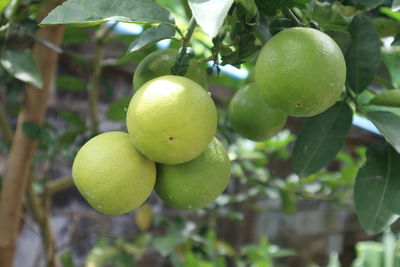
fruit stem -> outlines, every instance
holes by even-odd
[[[106,45],[105,40],[113,27],[117,24],[116,23],[111,26],[107,26],[106,24],[103,24],[96,33],[96,41],[95,56],[92,63],[92,70],[87,87],[88,93],[88,99],[90,119],[91,124],[90,128],[93,135],[97,134],[99,130],[98,107],[99,83],[103,67],[102,62],[105,53],[105,49]]]
[[[186,34],[183,40],[182,48],[183,47],[188,47],[193,34],[195,29],[197,25],[197,23],[194,17],[193,15],[190,21],[188,29]]]
[[[294,13],[292,9],[288,8],[284,10],[285,15],[289,17],[300,26],[303,27],[305,26],[305,23]]]

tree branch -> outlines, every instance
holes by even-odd
[[[51,196],[72,186],[73,186],[73,181],[72,177],[68,176],[69,177],[64,177],[57,179],[51,181],[46,184],[46,192]]]
[[[36,150],[37,144],[37,140],[29,139],[24,133],[22,129],[24,122],[33,122],[39,125],[43,124],[49,94],[52,87],[58,60],[58,54],[44,46],[35,43],[32,50],[32,54],[39,66],[43,80],[43,88],[39,89],[29,85],[26,86],[24,97],[24,101],[19,114],[17,126],[7,161],[1,195],[0,208],[0,266],[13,266],[13,260],[22,209],[22,202],[26,187],[30,171],[31,160]],[[61,42],[64,30],[64,26],[54,26],[50,27],[40,28],[37,32],[37,38],[46,39],[58,47]],[[46,16],[48,12],[59,4],[51,1],[45,3],[41,10],[40,20]]]
[[[8,119],[5,108],[0,102],[0,130],[2,133],[6,141],[9,143],[11,142],[13,137],[13,133],[11,128],[8,122]]]
[[[105,39],[109,33],[113,26],[111,28],[104,23],[99,29],[96,34],[96,47],[95,56],[92,64],[93,68],[89,80],[87,88],[88,92],[89,113],[91,124],[91,131],[93,135],[97,134],[99,132],[98,109],[99,82],[101,74],[103,68],[102,61],[104,57],[106,44],[104,43]]]

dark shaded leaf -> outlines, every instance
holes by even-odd
[[[77,0],[69,0],[52,10],[44,20],[40,24],[40,26],[45,26],[57,24],[70,24],[85,25],[89,26],[112,20],[116,21],[132,23],[132,22],[149,23],[158,23],[173,24],[170,12],[166,9],[154,2],[143,0],[116,0],[112,1],[106,0],[87,1]]]
[[[400,33],[398,34],[397,34],[391,45],[394,46],[399,46],[400,44]]]
[[[60,117],[64,120],[68,122],[72,125],[79,128],[85,128],[86,126],[85,121],[80,118],[79,115],[68,110],[61,110],[59,114]]]
[[[276,14],[276,13],[279,9],[295,7],[305,7],[307,3],[308,3],[312,0],[256,0],[256,3],[261,13],[266,14],[264,15],[272,16]]]
[[[347,50],[351,43],[351,37],[350,33],[346,31],[334,30],[326,30],[325,33],[329,35],[332,39],[334,39],[341,49],[343,54],[345,54]]]
[[[279,32],[288,28],[294,27],[298,25],[297,24],[291,20],[286,18],[276,18],[278,19],[274,19],[270,24],[270,33],[273,35],[277,34]]]
[[[319,170],[334,160],[336,156],[343,144],[346,136],[351,127],[353,112],[347,103],[343,102],[338,102],[326,111],[316,116],[310,118],[305,121],[295,144],[293,155],[293,166],[296,173],[302,177],[307,176]]]
[[[400,200],[400,154],[396,153],[390,146],[385,143],[380,144],[370,147],[367,152],[367,161],[363,167],[359,170],[356,180],[354,190],[354,198],[357,215],[364,229],[371,234],[379,233],[385,229],[399,217],[394,213],[400,213],[400,207],[398,204]]]
[[[30,122],[24,122],[22,128],[23,131],[26,136],[31,139],[39,139],[41,134],[42,128],[38,125],[36,123]]]
[[[323,29],[327,29],[342,30],[342,31],[346,30],[351,19],[340,14],[334,9],[332,3],[324,2],[314,1],[310,3],[311,15],[313,19],[318,22]]]
[[[381,60],[381,53],[380,49],[381,43],[375,28],[365,15],[357,15],[353,20],[349,27],[349,33],[350,31],[352,41],[345,56],[347,67],[347,80],[349,87],[359,93],[360,93],[369,86],[378,70]]]
[[[16,78],[24,82],[29,83],[38,88],[41,88],[43,84],[42,79],[39,68],[37,64],[31,54],[21,50],[5,50],[2,55],[0,62],[5,69],[12,75]]]
[[[376,29],[380,37],[389,37],[396,36],[400,31],[400,23],[397,21],[392,19],[380,17],[373,19],[372,22]]]
[[[360,10],[368,10],[376,7],[384,3],[386,1],[384,0],[351,0],[353,6]]]
[[[368,112],[366,115],[374,124],[382,134],[389,143],[394,147],[396,151],[400,153],[400,117],[390,112],[384,111],[376,111],[372,112]]]
[[[56,85],[58,89],[59,89],[67,91],[81,91],[85,90],[87,85],[86,84],[85,82],[79,79],[74,76],[65,75],[61,75],[57,77]]]

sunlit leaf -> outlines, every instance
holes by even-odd
[[[232,0],[188,0],[189,5],[195,18],[197,23],[201,26],[204,32],[208,34],[212,38],[216,36],[224,21],[226,16],[227,16],[228,12],[234,1]]]
[[[174,24],[170,13],[168,10],[153,2],[144,0],[116,0],[112,1],[106,0],[87,1],[77,0],[68,0],[50,12],[46,18],[40,23],[40,26],[44,26],[56,24],[72,24],[85,25],[89,26],[112,20],[116,21],[125,22],[159,23]]]
[[[1,65],[12,75],[17,79],[21,80],[21,81],[29,83],[38,88],[41,88],[43,84],[42,79],[39,68],[36,62],[30,53],[20,50],[7,50],[3,52],[0,61]]]

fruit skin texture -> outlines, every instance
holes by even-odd
[[[346,75],[346,67],[343,55],[338,45],[327,35],[315,29],[295,27],[282,31],[269,40],[262,49],[257,60],[255,68],[255,80],[260,91],[265,100],[271,107],[286,113],[292,116],[299,116],[306,117],[315,115],[324,111],[334,104],[339,97],[344,87]]]
[[[198,157],[186,163],[175,165],[169,165],[157,164],[157,179],[155,188],[157,193],[163,201],[171,206],[179,209],[190,210],[198,209],[203,207],[214,201],[227,187],[230,177],[230,172],[231,164],[228,156],[222,144],[215,138],[214,138],[205,151]]]
[[[137,151],[131,142],[127,133],[114,131],[101,134],[89,140],[79,151],[74,160],[72,170],[73,181],[80,192],[93,208],[100,212],[107,214],[119,214],[126,213],[138,207],[148,198],[154,187],[155,183],[156,172],[155,163],[149,160]]]
[[[179,51],[175,49],[170,48],[168,49],[158,50],[148,55],[140,62],[135,71],[133,77],[133,86],[136,91],[145,83],[150,80],[158,77],[167,75],[171,75],[171,68],[175,63],[178,52]],[[187,73],[184,77],[188,78],[194,81],[206,89],[208,88],[207,83],[207,75],[205,71],[202,67],[200,63],[194,59],[191,59],[189,65]]]
[[[198,156],[206,149],[216,132],[217,124],[217,113],[215,105],[208,93],[201,86],[185,77],[177,76],[162,76],[146,83],[134,94],[128,108],[126,120],[129,134],[132,141],[138,150],[142,152],[145,156],[154,161],[167,164],[179,164],[193,159]]]
[[[286,122],[287,115],[281,112],[275,110],[265,103],[256,87],[255,83],[252,83],[237,91],[231,101],[229,107],[229,119],[232,126],[236,132],[245,137],[252,140],[257,141],[265,140],[277,134],[284,126]]]

